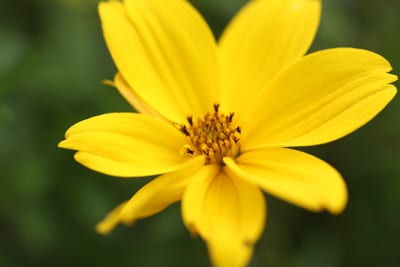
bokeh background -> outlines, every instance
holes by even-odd
[[[97,14],[97,0],[1,0],[0,5],[0,267],[33,266],[209,266],[206,249],[201,239],[191,237],[182,224],[178,203],[158,215],[138,222],[132,229],[120,225],[110,236],[101,236],[95,233],[94,226],[115,205],[129,197],[149,179],[117,179],[93,172],[74,162],[72,151],[60,150],[56,146],[69,126],[78,121],[97,114],[116,111],[131,111],[130,107],[114,89],[101,84],[102,79],[112,78],[116,70],[105,47]],[[345,176],[350,194],[349,206],[341,216],[332,216],[326,213],[313,214],[268,196],[268,221],[265,233],[257,245],[251,266],[291,267],[384,266],[399,266],[400,210],[400,100],[398,96],[376,119],[355,133],[339,141],[309,149],[313,153],[333,164]],[[394,73],[400,74],[400,0],[325,0],[320,29],[312,50],[341,46],[361,47],[381,53],[393,63]],[[192,0],[194,4],[206,18],[217,36],[232,16],[247,1],[243,0]]]

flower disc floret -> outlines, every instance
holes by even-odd
[[[191,156],[198,155],[205,155],[207,163],[212,164],[221,164],[223,157],[227,156],[232,157],[238,155],[241,129],[234,121],[235,113],[229,113],[229,115],[219,112],[219,104],[214,104],[214,112],[207,112],[204,118],[197,118],[195,121],[192,116],[187,117],[187,124],[179,125],[179,129],[187,136],[189,143],[183,145],[182,154]]]

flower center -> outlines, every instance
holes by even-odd
[[[197,118],[196,120],[191,116],[187,117],[188,124],[183,124],[178,126],[180,130],[187,136],[189,143],[184,145],[182,150],[182,154],[191,156],[198,155],[205,155],[206,157],[207,163],[216,164],[221,164],[223,157],[228,156],[236,156],[239,150],[239,144],[241,132],[241,128],[234,123],[234,112],[227,115],[219,112],[219,104],[214,104],[214,112],[209,112],[202,118]]]

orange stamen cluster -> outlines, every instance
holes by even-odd
[[[182,152],[187,155],[205,155],[206,157],[207,163],[217,164],[221,164],[223,156],[234,156],[238,153],[241,130],[239,126],[236,126],[233,121],[234,117],[234,112],[227,115],[219,112],[219,105],[215,104],[213,113],[208,112],[203,118],[198,118],[195,122],[192,116],[187,117],[188,125],[183,124],[179,126],[180,130],[189,138],[189,144],[184,145]]]

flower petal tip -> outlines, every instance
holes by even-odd
[[[108,225],[103,222],[99,222],[101,223],[96,224],[95,229],[96,232],[103,235],[107,235],[111,233],[113,231],[114,227],[115,226],[112,226]]]
[[[247,266],[252,257],[253,249],[253,245],[245,244],[241,242],[233,242],[221,244],[217,242],[207,242],[207,246],[209,251],[209,255],[214,267],[227,267],[225,266],[234,267],[240,267]]]
[[[96,232],[103,235],[107,235],[111,233],[115,228],[119,222],[119,219],[115,211],[115,210],[111,212],[103,219],[103,220],[96,224],[95,228]]]
[[[337,185],[335,191],[330,193],[330,197],[326,199],[327,203],[321,204],[321,211],[325,210],[331,214],[334,215],[339,215],[344,211],[347,206],[348,200],[348,193],[346,185],[343,179],[337,181],[340,181],[340,185]]]
[[[120,217],[121,210],[125,207],[126,203],[127,202],[123,202],[120,204],[110,212],[109,212],[103,220],[96,224],[95,229],[99,234],[106,235],[112,232],[120,221]]]
[[[337,205],[331,205],[331,206],[327,208],[328,212],[332,214],[333,215],[340,215],[345,209],[347,205],[348,200],[347,193],[346,194],[341,200],[340,200],[336,203],[335,204]]]
[[[116,87],[115,83],[114,82],[114,81],[106,79],[105,79],[101,81],[102,84],[108,86],[112,87]]]
[[[57,144],[58,149],[59,148],[68,148],[67,144],[67,140],[66,139],[61,141]]]

